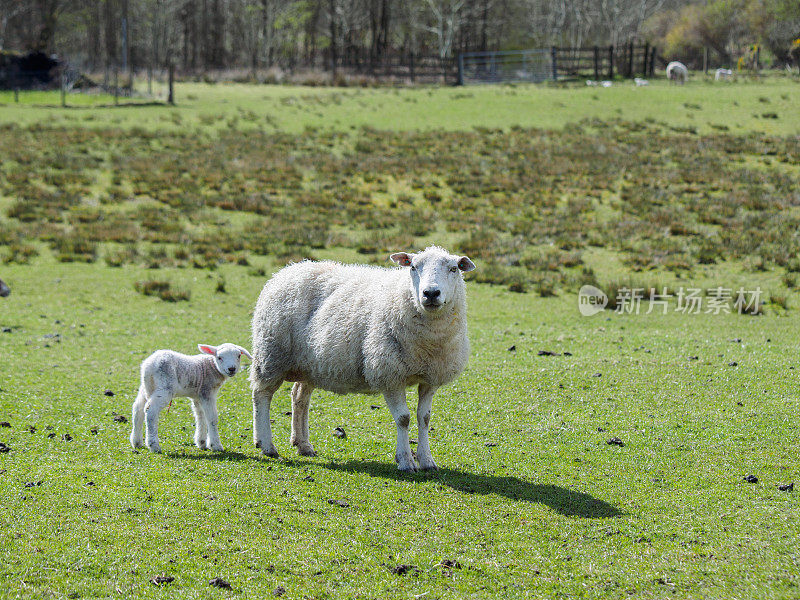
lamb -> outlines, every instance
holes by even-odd
[[[671,61],[666,68],[666,75],[669,80],[683,85],[688,79],[688,69],[684,64],[678,61]]]
[[[10,287],[2,280],[0,278],[0,297],[6,297],[10,295],[11,291]]]
[[[726,80],[731,80],[733,73],[731,69],[718,68],[715,72],[715,81]]]
[[[254,409],[254,442],[267,456],[279,456],[272,439],[270,412],[272,397],[284,380],[295,382],[292,389],[292,422],[290,442],[301,455],[316,456],[309,437],[309,400],[313,389],[317,387],[337,393],[382,393],[397,426],[396,461],[401,471],[438,469],[429,446],[429,429],[433,396],[439,387],[454,380],[466,366],[469,350],[466,315],[466,289],[462,274],[476,268],[468,257],[453,255],[433,245],[417,255],[400,251],[389,258],[403,268],[393,268],[306,261],[285,267],[266,283],[257,301],[252,322],[253,360],[250,376]],[[410,413],[406,401],[406,387],[417,384],[419,397],[416,414],[418,426],[417,466],[409,444]]]
[[[177,396],[191,397],[195,422],[194,444],[199,448],[219,451],[223,450],[218,431],[217,393],[224,382],[239,371],[241,356],[252,357],[247,350],[234,344],[224,343],[218,347],[201,344],[197,347],[203,354],[190,356],[169,350],[157,350],[141,363],[141,385],[132,409],[133,428],[129,439],[134,449],[143,447],[143,424],[146,418],[145,438],[147,447],[153,452],[161,452],[157,431],[159,413]]]
[[[635,87],[641,87],[650,85],[648,80],[637,77],[634,78]]]

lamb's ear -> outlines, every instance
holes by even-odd
[[[461,271],[466,272],[472,271],[476,268],[475,264],[466,256],[463,256],[459,258],[458,267]]]
[[[412,260],[414,255],[403,252],[398,252],[400,253],[395,253],[390,256],[390,260],[401,266],[411,266]]]
[[[203,353],[211,355],[216,356],[217,349],[215,346],[200,344],[198,344],[198,349]]]
[[[249,359],[252,360],[252,357],[250,353],[244,348],[240,346],[237,346],[241,354],[245,356]]]

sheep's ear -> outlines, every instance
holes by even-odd
[[[458,266],[459,269],[464,272],[468,272],[477,269],[475,265],[467,256],[463,256],[459,259]]]
[[[198,349],[203,353],[211,355],[216,356],[217,349],[215,346],[200,344],[198,344]]]
[[[403,252],[398,252],[400,253],[395,253],[390,256],[390,260],[401,266],[411,266],[412,260],[414,255]]]
[[[244,348],[240,346],[238,346],[240,353],[241,354],[245,356],[249,359],[252,360],[252,357],[250,353]]]

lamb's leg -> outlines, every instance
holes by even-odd
[[[275,457],[279,456],[278,452],[273,443],[270,419],[270,409],[272,397],[279,387],[281,382],[267,387],[254,387],[252,394],[253,404],[253,428],[254,442],[257,448],[261,448],[262,452],[268,456]]]
[[[208,435],[208,429],[206,421],[206,418],[201,401],[192,398],[192,409],[194,414],[196,427],[195,428],[194,443],[198,448],[203,450],[208,449],[207,441]]]
[[[418,435],[418,449],[417,456],[421,470],[434,470],[438,468],[431,454],[429,442],[429,426],[431,415],[431,410],[434,394],[437,388],[434,388],[425,384],[420,384],[418,389],[419,395],[419,399],[417,409]]]
[[[395,459],[399,470],[409,472],[413,472],[417,471],[417,466],[412,455],[409,440],[410,411],[409,411],[406,400],[405,389],[384,393],[388,408],[396,422],[397,426],[397,442]]]
[[[203,411],[205,415],[208,434],[207,443],[208,449],[216,451],[223,451],[223,446],[221,443],[218,430],[218,413],[215,395],[212,395],[201,400]]]
[[[145,415],[144,408],[147,401],[147,398],[144,386],[141,386],[138,393],[137,397],[132,406],[132,431],[130,437],[130,442],[134,449],[140,448],[144,447],[143,435],[144,433],[143,428]]]
[[[169,403],[173,396],[171,390],[155,389],[150,395],[145,406],[145,415],[146,429],[145,438],[146,444],[152,452],[161,452],[157,431],[159,414]]]
[[[290,443],[298,448],[298,454],[305,456],[316,456],[317,454],[310,441],[309,428],[309,416],[310,396],[313,390],[313,386],[306,382],[296,382],[292,388],[292,427]]]

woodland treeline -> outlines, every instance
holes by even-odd
[[[84,69],[95,70],[112,67],[163,68],[170,63],[183,72],[203,72],[216,69],[328,68],[333,60],[380,60],[386,57],[416,55],[450,58],[462,51],[499,50],[556,45],[569,47],[645,42],[657,45],[662,58],[693,61],[708,47],[720,60],[731,64],[758,45],[762,61],[792,64],[800,57],[800,0],[718,0],[694,2],[683,0],[85,0],[0,0],[0,50],[41,51],[62,56]]]

